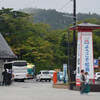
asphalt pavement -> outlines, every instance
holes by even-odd
[[[87,100],[85,99],[90,100],[100,100],[100,93],[98,92],[90,92],[89,94],[85,94],[81,95],[78,91],[74,91],[66,89],[58,89],[52,88],[52,81],[50,82],[44,82],[46,81],[41,82],[37,82],[34,80],[27,80],[24,82],[13,82],[11,86],[0,86],[0,100]]]

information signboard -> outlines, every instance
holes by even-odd
[[[98,68],[98,59],[94,59],[94,68]]]

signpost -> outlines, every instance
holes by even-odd
[[[63,64],[63,69],[64,77],[64,81],[62,82],[67,83],[67,77],[68,79],[67,70],[67,64]]]
[[[99,63],[98,59],[94,59],[94,68],[98,68],[99,66],[98,67]]]

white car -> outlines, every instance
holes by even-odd
[[[50,75],[48,70],[41,70],[36,76],[36,81],[38,81],[45,80],[45,81],[49,80],[50,83],[51,79],[51,75]]]
[[[100,81],[100,72],[96,72],[95,75],[95,80],[99,81],[98,80]]]

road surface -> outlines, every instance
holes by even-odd
[[[37,82],[34,80],[27,80],[24,82],[15,82],[10,86],[0,86],[0,100],[87,100],[85,99],[90,100],[100,100],[100,93],[98,92],[94,92],[90,93],[87,95],[85,94],[81,95],[78,91],[74,91],[66,89],[58,89],[52,88],[52,82]]]

